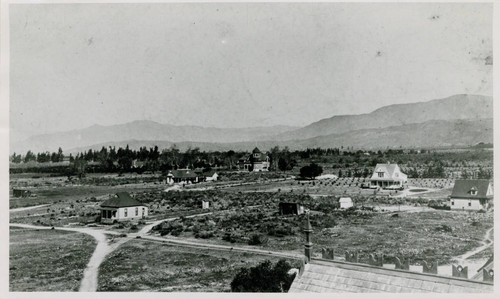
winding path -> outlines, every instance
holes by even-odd
[[[106,256],[128,241],[135,238],[144,236],[155,226],[165,221],[172,221],[180,217],[172,217],[155,221],[145,226],[139,231],[136,233],[127,234],[127,236],[119,239],[115,242],[110,244],[107,239],[106,235],[121,235],[121,233],[114,231],[103,230],[87,228],[54,227],[42,226],[38,226],[26,224],[10,223],[10,226],[32,229],[41,229],[48,230],[52,229],[66,231],[74,231],[91,235],[97,241],[97,245],[90,259],[84,272],[79,291],[82,292],[94,292],[97,290],[98,282],[98,274],[100,265],[104,260]],[[205,213],[187,216],[185,218],[192,218],[212,214],[212,212]]]
[[[492,246],[493,242],[491,239],[491,235],[493,230],[493,226],[492,228],[488,229],[485,234],[482,241],[481,242],[483,245],[467,252],[455,258],[460,262],[464,263],[463,262],[470,257],[482,251],[491,246]]]

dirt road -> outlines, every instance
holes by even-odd
[[[100,264],[103,262],[106,256],[115,250],[120,246],[130,240],[139,237],[146,237],[146,234],[155,226],[165,221],[173,221],[179,217],[173,217],[155,221],[145,226],[138,233],[129,233],[126,237],[122,237],[113,243],[109,243],[106,235],[120,235],[121,233],[114,231],[86,228],[54,227],[55,230],[72,231],[89,234],[97,241],[97,245],[86,267],[79,291],[82,292],[94,292],[97,290],[98,282],[98,273]],[[49,230],[53,227],[41,226],[37,226],[25,224],[10,223],[10,226],[32,229],[40,229]],[[209,212],[210,213],[205,213],[187,216],[186,218],[190,218],[208,215],[213,213]]]
[[[17,212],[24,211],[28,210],[35,209],[51,205],[49,204],[42,204],[44,205],[40,205],[27,207],[11,209],[10,208],[9,212]]]
[[[483,245],[465,253],[455,258],[460,262],[463,263],[465,260],[474,255],[482,251],[491,246],[492,246],[493,242],[491,239],[491,235],[493,231],[493,227],[486,231],[486,232],[481,242]]]
[[[262,249],[242,247],[230,246],[225,245],[213,244],[202,243],[184,240],[178,239],[172,239],[160,237],[150,236],[146,236],[141,238],[145,240],[155,241],[163,243],[175,245],[182,246],[207,249],[225,251],[234,251],[250,253],[288,258],[292,258],[299,259],[303,258],[303,254],[293,253],[288,253],[284,252],[272,251]]]

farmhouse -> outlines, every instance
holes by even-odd
[[[116,221],[123,221],[136,220],[141,219],[148,216],[148,208],[140,202],[132,197],[126,192],[118,192],[115,197],[113,197],[101,204],[101,223],[113,223]]]
[[[340,208],[343,209],[347,209],[351,207],[353,207],[353,202],[351,198],[349,197],[341,197],[339,200]]]
[[[195,171],[187,169],[183,169],[181,170],[173,170],[168,173],[166,181],[167,184],[182,183],[186,184],[191,183],[197,183],[201,181],[200,177]]]
[[[333,248],[323,248],[321,258],[313,257],[312,250],[314,245],[311,241],[312,227],[308,218],[303,230],[306,235],[304,263],[301,267],[290,288],[288,293],[352,293],[447,293],[493,293],[493,271],[489,272],[483,269],[483,275],[477,279],[468,279],[467,274],[467,267],[455,267],[452,276],[447,276],[438,274],[437,262],[430,265],[422,265],[422,272],[410,271],[408,262],[397,260],[393,267],[389,268],[388,265],[383,265],[383,259],[373,256],[369,256],[368,263],[359,263],[358,253],[345,253],[346,259],[341,261],[336,257]]]
[[[371,184],[371,188],[376,188],[378,187],[390,189],[403,188],[407,181],[407,175],[401,172],[400,167],[396,164],[384,164],[379,163],[376,166],[370,180]]]
[[[198,173],[199,181],[217,181],[218,177],[219,177],[218,173],[214,170],[205,170],[201,168],[196,168],[194,171],[197,175]]]
[[[250,156],[245,159],[240,159],[239,164],[240,169],[244,169],[244,170],[257,172],[264,171],[268,171],[269,169],[270,164],[269,157],[265,154],[260,151],[257,147],[255,147]]]
[[[486,210],[490,207],[493,194],[492,186],[489,180],[456,180],[452,193],[450,197],[450,208],[454,210]]]

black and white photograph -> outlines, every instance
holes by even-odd
[[[6,296],[30,298],[55,292],[142,293],[432,293],[484,293],[481,298],[494,297],[494,50],[494,27],[497,4],[492,1],[391,2],[91,1],[1,1],[1,68],[2,116],[0,129],[3,145],[1,190],[3,200],[2,289]]]

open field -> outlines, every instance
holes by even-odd
[[[278,258],[247,253],[231,252],[224,252],[223,254],[219,251],[163,245],[160,243],[137,239],[127,243],[107,257],[106,261],[100,266],[98,291],[139,291],[192,292],[230,292],[230,282],[241,267],[253,267],[266,259],[276,262]],[[301,262],[290,260],[293,266],[298,267]]]
[[[10,291],[77,291],[80,285],[84,270],[94,250],[96,244],[93,238],[84,234],[73,232],[67,232],[47,230],[38,230],[10,228],[10,266],[9,277]]]
[[[485,231],[493,225],[493,213],[468,213],[449,211],[422,209],[411,209],[407,212],[398,212],[398,209],[409,210],[404,207],[379,205],[379,209],[387,212],[374,212],[369,210],[349,211],[329,211],[325,204],[317,206],[310,219],[314,229],[313,240],[316,248],[333,247],[341,257],[346,250],[358,250],[366,255],[371,253],[384,254],[390,262],[395,255],[410,257],[415,264],[424,259],[438,260],[440,264],[451,262],[455,257],[479,246]],[[270,250],[301,251],[304,238],[301,229],[304,219],[303,215],[278,216],[275,209],[269,209],[264,206],[251,209],[245,208],[238,211],[221,212],[201,217],[190,219],[186,218],[166,223],[155,228],[159,234],[168,237],[188,239],[198,239],[202,242],[225,244],[239,244],[252,245]],[[319,248],[316,253],[320,253]]]

